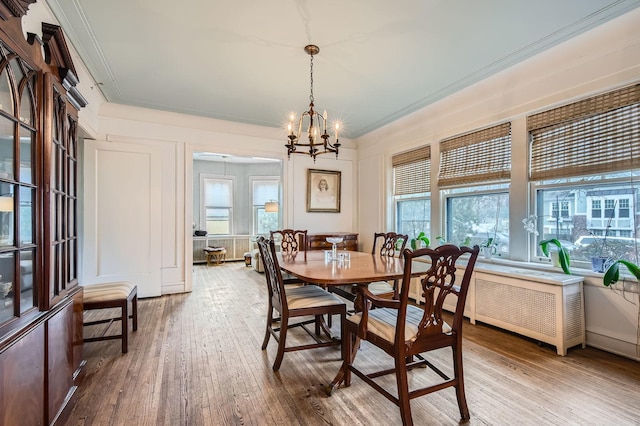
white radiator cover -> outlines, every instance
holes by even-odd
[[[536,276],[516,277],[476,272],[474,277],[475,293],[475,320],[483,322],[518,333],[555,346],[559,355],[566,355],[568,348],[579,344],[584,346],[585,342],[582,281],[564,283],[547,281],[535,281]]]
[[[244,253],[249,251],[250,241],[250,236],[246,235],[233,235],[231,236],[219,236],[193,237],[193,263],[201,263],[206,262],[206,257],[204,253],[204,248],[208,246],[217,247],[225,247],[227,252],[226,256],[226,260],[244,260]]]
[[[558,355],[566,355],[568,348],[578,345],[585,346],[585,331],[583,285],[583,277],[535,270],[528,270],[492,264],[476,264],[470,285],[464,315],[474,324],[479,321],[535,339],[556,346]],[[410,295],[417,301],[423,302],[418,281],[413,279]],[[456,301],[455,297],[450,295],[445,302],[445,309],[453,310]],[[462,279],[464,268],[457,270],[458,279]]]

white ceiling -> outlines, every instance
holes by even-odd
[[[309,104],[309,57],[302,48],[311,43],[320,46],[320,53],[314,59],[314,97],[317,111],[327,110],[331,120],[338,118],[344,122],[346,136],[355,138],[464,88],[497,72],[639,6],[640,0],[340,0],[309,1],[305,0],[239,0],[231,1],[197,0],[46,0],[65,31],[68,42],[74,45],[108,101],[118,103],[280,128],[290,111],[302,112]]]

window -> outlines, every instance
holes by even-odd
[[[274,212],[267,212],[265,209],[265,203],[272,201],[280,202],[279,194],[280,182],[278,177],[262,177],[260,178],[252,178],[251,184],[253,211],[253,235],[267,235],[272,231],[279,229],[279,210]]]
[[[394,155],[392,159],[394,186],[394,194],[396,221],[396,233],[405,234],[412,238],[416,238],[422,231],[431,239],[430,218],[430,158],[430,146],[424,146],[408,152]]]
[[[233,179],[227,178],[216,178],[208,176],[201,176],[202,198],[203,202],[201,215],[204,219],[207,233],[217,235],[228,235],[233,233],[233,224],[232,220],[233,206]]]
[[[538,241],[543,238],[558,238],[571,252],[571,261],[576,266],[589,267],[592,256],[603,256],[637,262],[636,250],[640,233],[640,211],[638,205],[640,198],[638,159],[633,157],[640,154],[640,85],[634,85],[531,116],[526,119],[531,138],[530,177],[535,191],[538,219]],[[553,203],[566,203],[569,207],[569,216],[544,216],[544,212],[554,209]],[[536,247],[539,256],[540,248]]]
[[[509,203],[508,182],[510,178],[511,162],[511,123],[504,123],[482,130],[445,140],[440,143],[441,159],[438,180],[445,202],[445,222],[446,240],[456,244],[483,244],[491,240],[499,255],[507,255],[509,250]]]

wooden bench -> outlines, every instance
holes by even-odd
[[[226,256],[226,249],[223,247],[206,247],[204,250],[207,261],[207,265],[219,265],[225,262]]]
[[[91,342],[117,339],[121,339],[122,343],[122,353],[127,353],[128,349],[128,319],[132,317],[133,331],[137,331],[137,286],[127,282],[112,282],[85,286],[83,299],[84,311],[112,308],[120,308],[120,316],[112,318],[83,322],[84,326],[108,323],[107,327],[103,331],[99,336],[95,337],[84,338],[83,342]],[[121,321],[121,333],[116,335],[105,335],[114,321]],[[129,314],[129,304],[131,304],[131,314]]]

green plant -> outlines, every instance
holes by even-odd
[[[553,244],[557,247],[558,259],[561,267],[565,274],[571,274],[569,267],[570,263],[569,253],[562,245],[558,239],[552,238],[538,242],[545,256],[550,257],[549,244]]]
[[[429,247],[430,243],[429,239],[424,232],[420,232],[418,236],[417,237],[410,240],[410,245],[412,250],[416,250],[418,245],[418,241],[422,241],[425,245],[427,247]]]
[[[620,275],[619,268],[621,264],[625,266],[636,278],[640,283],[640,267],[634,263],[624,260],[620,259],[612,263],[608,268],[605,273],[603,277],[603,283],[605,286],[609,286],[619,281]]]

